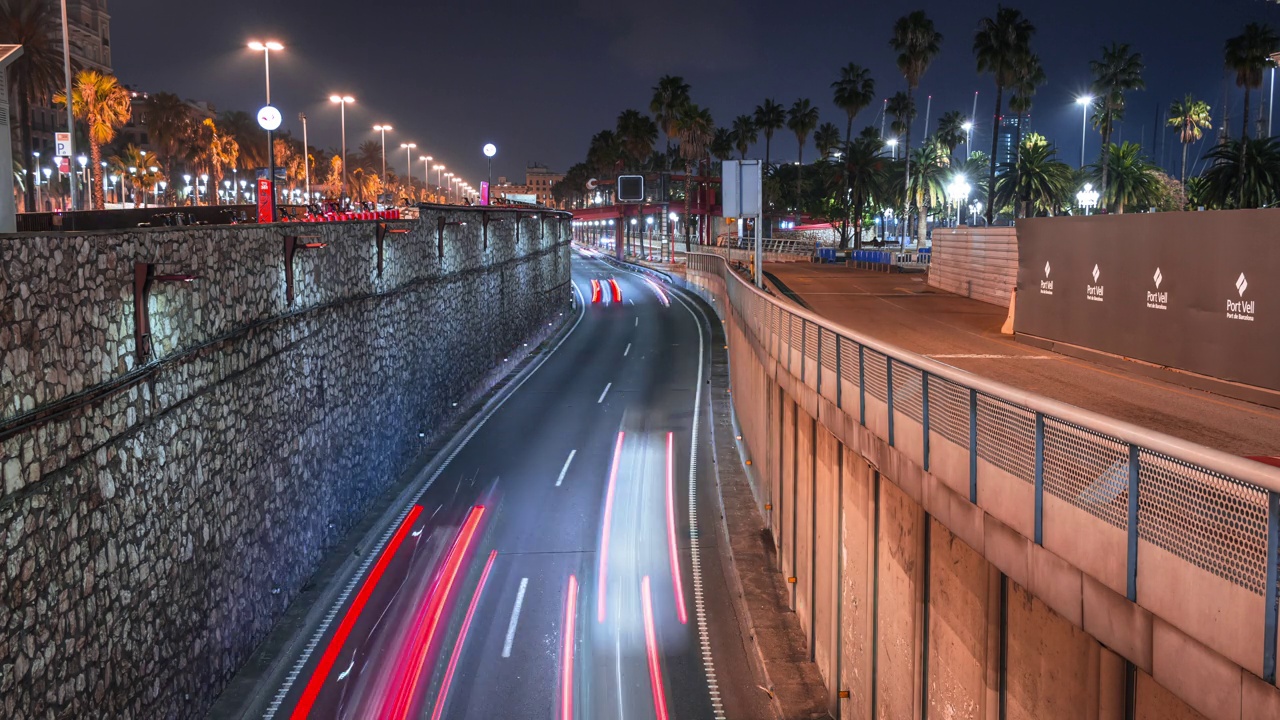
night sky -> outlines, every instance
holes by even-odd
[[[185,4],[167,0],[114,0],[110,4],[115,71],[124,82],[144,91],[166,90],[227,109],[256,110],[263,102],[262,56],[244,48],[249,39],[279,39],[288,49],[272,56],[272,95],[290,130],[300,136],[299,110],[308,114],[310,144],[335,149],[339,144],[339,110],[326,99],[334,92],[355,95],[357,104],[348,108],[348,150],[375,136],[373,123],[391,123],[387,161],[403,173],[401,142],[418,142],[415,160],[424,150],[477,186],[485,171],[482,144],[498,144],[493,174],[522,179],[525,163],[536,160],[561,171],[583,158],[591,134],[612,126],[619,111],[631,107],[647,112],[652,87],[662,73],[682,74],[692,86],[693,101],[709,107],[722,127],[769,96],[788,106],[798,97],[808,97],[821,108],[822,119],[843,127],[844,114],[832,105],[830,86],[842,65],[852,61],[871,68],[882,98],[906,87],[887,42],[895,18],[923,7],[944,35],[943,50],[921,82],[915,137],[920,137],[926,95],[934,95],[930,127],[944,110],[971,111],[974,91],[979,91],[977,149],[988,149],[994,86],[989,76],[977,76],[970,47],[979,18],[994,13],[997,4],[931,0],[901,4],[856,0],[649,0],[633,3],[585,0],[459,2],[304,0],[229,0]],[[1089,82],[1088,62],[1108,40],[1128,42],[1145,55],[1147,91],[1132,94],[1121,140],[1151,140],[1156,110],[1189,91],[1212,104],[1216,126],[1227,86],[1236,135],[1243,98],[1222,68],[1222,43],[1252,19],[1280,26],[1280,5],[1259,0],[1077,0],[1012,2],[1038,27],[1033,47],[1041,56],[1049,81],[1037,94],[1031,126],[1059,144],[1063,158],[1074,165],[1079,159],[1080,110],[1072,100]],[[794,157],[795,138],[785,131],[774,139],[774,156]],[[855,130],[876,121],[879,103],[856,120]],[[1176,142],[1170,134],[1166,164],[1173,167]],[[1091,131],[1089,154],[1097,152],[1098,136]]]

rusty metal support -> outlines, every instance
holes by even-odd
[[[284,237],[284,250],[286,293],[286,305],[291,306],[294,298],[294,271],[293,262],[296,251],[300,249],[317,249],[326,247],[326,243],[314,242],[298,242],[301,240],[318,238],[318,235],[298,236],[289,235]]]
[[[384,264],[384,239],[387,234],[404,234],[409,232],[409,229],[405,227],[390,227],[388,222],[377,222],[376,227],[377,267],[377,272],[379,277],[383,276]]]

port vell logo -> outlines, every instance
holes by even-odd
[[[1158,266],[1153,277],[1155,287],[1155,291],[1149,290],[1146,293],[1146,307],[1152,309],[1163,310],[1167,310],[1168,306],[1168,292],[1160,290],[1161,285],[1164,279],[1160,268]]]
[[[1053,295],[1053,291],[1054,281],[1049,278],[1051,271],[1050,263],[1047,260],[1044,267],[1045,278],[1040,281],[1040,294]]]
[[[1093,284],[1086,284],[1086,296],[1089,301],[1104,302],[1104,286],[1099,283],[1100,273],[1099,265],[1095,264],[1091,275],[1093,280]]]
[[[1227,315],[1228,319],[1255,321],[1256,305],[1256,300],[1251,299],[1247,300],[1243,298],[1249,286],[1246,277],[1242,271],[1235,283],[1235,287],[1237,291],[1237,299],[1227,298]]]

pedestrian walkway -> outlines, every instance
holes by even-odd
[[[852,330],[955,367],[1025,390],[1183,439],[1241,456],[1280,456],[1280,410],[1231,399],[1026,345],[1000,333],[1007,309],[928,288],[923,274],[886,274],[829,265],[766,263],[764,268],[779,295],[787,295],[810,310]]]

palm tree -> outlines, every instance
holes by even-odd
[[[57,5],[43,0],[3,0],[0,4],[0,43],[22,45],[22,54],[8,67],[10,90],[17,99],[17,110],[21,141],[21,162],[31,177],[38,171],[33,162],[32,123],[32,104],[46,101],[63,80],[62,49],[60,33],[61,23],[56,11]],[[26,188],[25,206],[29,211],[34,209],[33,188],[29,183]]]
[[[1247,141],[1249,137],[1250,107],[1251,91],[1259,88],[1262,83],[1264,71],[1270,64],[1270,57],[1280,46],[1280,37],[1269,25],[1251,22],[1244,27],[1242,34],[1226,40],[1224,47],[1225,68],[1235,73],[1236,86],[1244,88],[1244,107],[1241,137]]]
[[[783,128],[786,123],[786,113],[784,107],[770,99],[766,99],[763,103],[755,108],[753,116],[755,127],[764,133],[766,145],[765,166],[766,172],[770,164],[771,142],[774,132]]]
[[[637,170],[641,169],[645,162],[653,153],[653,146],[657,139],[658,127],[654,120],[634,109],[623,110],[617,118],[616,134],[620,141],[626,165]]]
[[[618,165],[623,159],[622,147],[618,137],[612,130],[604,130],[593,136],[590,142],[587,154],[587,162],[597,175],[608,176],[616,172]]]
[[[240,151],[236,161],[250,168],[265,167],[267,163],[266,136],[258,125],[254,116],[247,112],[238,110],[223,112],[218,119],[218,126],[223,134],[235,140]]]
[[[1159,195],[1160,186],[1156,176],[1156,169],[1142,156],[1142,148],[1135,143],[1125,142],[1120,146],[1110,145],[1104,146],[1103,162],[1089,165],[1088,170],[1094,181],[1100,181],[1108,167],[1112,174],[1112,182],[1106,186],[1101,198],[1106,207],[1122,215],[1126,206],[1151,207]]]
[[[886,104],[886,112],[895,119],[889,125],[895,136],[899,136],[905,133],[917,114],[914,105],[913,99],[906,92],[899,92],[889,98]],[[904,144],[904,153],[906,149]]]
[[[731,158],[734,148],[732,131],[727,128],[716,128],[709,146],[710,150],[710,155],[718,160],[723,161]]]
[[[209,183],[215,187],[220,183],[225,168],[235,166],[239,158],[240,149],[237,139],[221,131],[214,119],[206,118],[200,127],[197,149],[197,163],[209,173],[210,177]],[[212,192],[208,195],[218,204],[217,192]]]
[[[854,222],[854,242],[857,249],[862,248],[862,222],[868,205],[874,197],[880,194],[887,178],[890,161],[882,155],[883,143],[877,138],[859,137],[845,145],[839,167],[844,177],[844,185],[847,189]],[[842,223],[841,249],[848,249],[847,220]]]
[[[1101,131],[1103,147],[1100,180],[1100,193],[1108,198],[1109,167],[1113,154],[1108,149],[1116,120],[1123,118],[1125,107],[1124,92],[1146,88],[1141,75],[1144,68],[1141,53],[1131,52],[1129,44],[1113,43],[1103,48],[1101,59],[1090,61],[1091,71],[1094,75],[1093,92],[1097,98],[1094,124]]]
[[[1015,171],[1011,168],[1006,168],[997,181],[994,197],[1001,206],[1014,206],[1015,214],[1025,217],[1033,211],[1051,215],[1069,201],[1074,184],[1073,170],[1069,165],[1057,159],[1055,151],[1042,136],[1034,135],[1027,139],[1016,161],[1021,166]]]
[[[1010,169],[1016,176],[1021,167],[1018,157],[1023,149],[1023,132],[1025,119],[1032,109],[1035,90],[1047,80],[1038,56],[1032,53],[1024,59],[1015,75],[1015,80],[1013,85],[1014,93],[1009,102],[1009,108],[1016,113],[1016,121],[1014,141],[1015,154],[1014,161]],[[1013,187],[1022,187],[1015,176],[1013,183]]]
[[[936,30],[933,21],[921,10],[916,10],[898,19],[895,23],[889,43],[891,48],[898,53],[897,64],[907,82],[907,98],[912,101],[914,90],[918,87],[920,79],[934,58],[940,51],[940,45],[943,38],[942,34]],[[904,187],[910,187],[911,152],[911,126],[909,122],[906,129],[905,146],[908,151],[905,155],[904,178]]]
[[[740,159],[744,159],[750,146],[758,141],[758,132],[753,119],[750,115],[739,115],[733,122],[731,133],[734,144],[740,155]]]
[[[102,160],[102,147],[112,142],[118,128],[124,126],[130,119],[132,110],[131,97],[114,76],[102,74],[94,70],[81,70],[74,78],[71,101],[74,117],[86,123],[93,168],[99,168]],[[104,209],[104,200],[101,182],[92,182],[95,209]],[[56,104],[65,107],[67,102],[66,93],[58,93],[54,99]]]
[[[1003,91],[1016,81],[1020,65],[1030,53],[1030,41],[1035,32],[1035,26],[1017,10],[1012,8],[998,7],[994,18],[983,18],[974,37],[973,48],[979,73],[992,73],[996,84],[995,108],[993,114],[991,157],[995,157],[998,149],[999,129],[1002,117]],[[995,167],[994,162],[989,169],[986,219],[989,225],[994,216],[992,192],[995,186]]]
[[[668,199],[667,186],[671,155],[671,140],[675,133],[675,124],[684,107],[690,104],[690,86],[681,76],[663,75],[653,89],[653,94],[650,104],[650,111],[653,115],[657,125],[662,129],[665,140],[665,152],[662,158],[664,162],[661,180],[661,195],[664,202]],[[659,213],[659,232],[663,231],[662,226],[666,221],[666,213]]]
[[[1243,139],[1229,141],[1213,148],[1205,155],[1212,163],[1202,177],[1202,186],[1193,178],[1188,194],[1206,204],[1221,208],[1257,208],[1273,206],[1280,200],[1280,140],[1272,137],[1247,141]]]
[[[966,140],[967,134],[964,126],[966,121],[961,111],[948,111],[939,118],[937,132],[935,136],[937,142],[945,147],[949,156],[954,156],[955,148]]]
[[[846,144],[851,142],[852,125],[856,115],[868,106],[875,99],[875,83],[868,70],[854,63],[850,63],[841,69],[840,78],[832,83],[834,103],[847,113],[847,123],[845,137]]]
[[[680,143],[680,154],[685,162],[685,251],[689,251],[690,247],[692,179],[694,167],[706,154],[715,130],[715,125],[709,110],[701,108],[691,103],[686,105],[675,122],[675,131]]]
[[[818,125],[819,117],[818,109],[811,104],[809,100],[801,98],[794,102],[788,113],[787,127],[794,133],[798,141],[797,200],[801,194],[801,177],[803,166],[803,148],[809,136]]]
[[[1182,101],[1175,101],[1170,105],[1168,125],[1178,129],[1180,141],[1183,145],[1182,154],[1182,166],[1180,180],[1185,186],[1186,182],[1187,153],[1190,144],[1202,139],[1204,130],[1212,130],[1210,107],[1206,102],[1196,99],[1188,93]]]
[[[383,153],[381,143],[376,140],[367,140],[362,142],[351,162],[350,170],[354,171],[358,167],[376,173],[381,173]]]
[[[937,143],[928,143],[910,153],[915,156],[917,172],[906,185],[908,206],[916,210],[918,219],[917,232],[917,247],[923,247],[927,237],[927,225],[929,210],[940,205],[945,197],[945,187],[947,160]]]
[[[820,160],[828,159],[841,143],[839,130],[837,126],[830,122],[826,122],[819,126],[815,131],[813,136],[815,144]]]
[[[191,107],[178,96],[168,92],[158,92],[149,96],[146,102],[147,118],[147,125],[152,145],[165,169],[166,176],[172,178],[174,174],[174,163],[183,156],[184,146],[192,130],[193,122]]]

